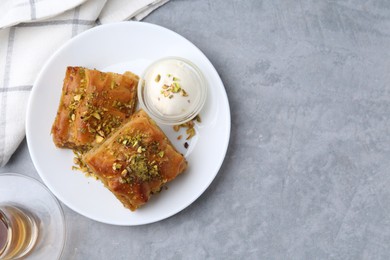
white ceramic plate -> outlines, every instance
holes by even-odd
[[[214,67],[203,53],[189,41],[172,31],[152,24],[137,22],[124,22],[96,27],[77,36],[62,46],[47,62],[39,74],[32,90],[28,107],[26,127],[27,142],[33,162],[43,181],[59,200],[75,211],[89,218],[105,223],[119,225],[138,225],[156,222],[179,212],[196,200],[212,182],[219,170],[227,150],[230,133],[230,111],[227,97],[223,84]],[[81,172],[72,170],[73,154],[71,150],[55,148],[50,133],[51,127],[55,117],[61,94],[63,80],[67,66],[83,66],[100,70],[122,73],[128,69],[140,75],[151,62],[166,56],[178,56],[191,60],[202,70],[209,84],[208,99],[200,114],[203,121],[196,126],[196,136],[190,140],[188,149],[183,148],[185,140],[177,140],[178,133],[174,132],[171,127],[161,126],[180,152],[185,155],[189,163],[188,170],[168,185],[168,189],[153,197],[146,205],[134,212],[127,209],[101,183],[92,178],[88,178]]]

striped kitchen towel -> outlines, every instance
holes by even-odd
[[[126,20],[141,20],[151,12],[169,0],[68,0],[64,1],[42,0],[0,0],[0,132],[0,167],[5,165],[25,136],[25,120],[26,108],[29,96],[34,80],[44,63],[59,46],[77,34],[97,25]]]

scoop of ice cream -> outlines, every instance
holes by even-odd
[[[191,66],[179,60],[163,60],[150,68],[144,79],[148,97],[151,102],[158,112],[159,111],[162,115],[169,116],[179,116],[184,115],[194,110],[197,102],[200,97],[199,84],[202,84]]]

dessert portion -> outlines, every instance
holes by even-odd
[[[150,100],[155,107],[162,115],[173,116],[180,116],[181,114],[188,113],[188,110],[194,109],[196,104],[195,100],[199,97],[199,92],[197,89],[199,84],[196,74],[187,66],[182,61],[170,60],[166,60],[153,66],[145,76],[145,83],[148,87]]]
[[[123,73],[123,75],[109,72],[102,72],[81,67],[68,67],[63,85],[61,98],[56,117],[51,130],[56,147],[73,149],[75,156],[73,169],[80,170],[101,180],[106,187],[128,208],[133,211],[147,202],[152,194],[159,192],[168,182],[174,179],[187,168],[187,162],[182,154],[176,150],[163,132],[149,116],[142,109],[136,112],[138,76],[130,72]],[[165,91],[173,92],[176,98],[188,98],[188,95],[178,82],[179,78],[174,78],[170,75],[172,82],[171,87]],[[184,76],[181,80],[186,83]]]
[[[157,122],[173,125],[181,124],[187,122],[195,117],[201,110],[205,102],[207,94],[207,83],[201,71],[191,62],[182,58],[176,57],[169,57],[157,61],[151,64],[145,71],[141,78],[138,92],[140,104]]]
[[[130,72],[123,73],[123,75],[109,72],[106,73],[81,67],[68,67],[66,73],[63,85],[62,94],[56,117],[51,131],[53,136],[53,140],[56,146],[62,148],[70,148],[75,150],[80,153],[87,151],[97,144],[101,143],[107,136],[121,125],[123,121],[131,116],[135,111],[137,99],[137,92],[138,76]]]
[[[139,110],[125,123],[114,133],[102,143],[94,147],[83,156],[83,160],[96,177],[100,179],[104,184],[123,204],[126,207],[133,211],[147,202],[152,194],[160,191],[166,183],[174,179],[187,168],[187,162],[182,154],[175,149],[163,132],[149,116],[143,110]]]

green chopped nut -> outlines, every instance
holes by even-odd
[[[80,101],[81,97],[81,96],[79,93],[78,95],[76,95],[72,98],[76,101]]]
[[[126,176],[128,173],[129,172],[125,169],[121,172],[121,176],[126,177]]]
[[[184,97],[188,96],[187,92],[183,89],[181,85],[178,81],[180,81],[180,79],[176,77],[172,76],[172,74],[167,74],[167,77],[172,79],[172,81],[171,85],[167,85],[165,84],[161,87],[161,91],[159,92],[165,97],[169,97],[167,98],[171,99],[175,96],[173,94],[177,93]],[[157,82],[157,77],[156,80]]]
[[[121,164],[117,163],[113,163],[112,168],[114,171],[120,170],[119,169],[123,166]]]
[[[181,94],[183,97],[187,97],[188,96],[187,92],[183,89],[181,89]]]
[[[96,135],[95,138],[96,143],[101,143],[104,139],[105,138],[99,135]]]
[[[178,93],[181,89],[181,87],[179,83],[175,82],[171,85],[173,85],[172,92],[174,93]]]
[[[161,78],[161,76],[162,75],[158,74],[155,79],[155,82],[159,82]]]
[[[116,84],[117,83],[113,80],[111,83],[111,84],[110,88],[113,89],[115,88]]]
[[[101,117],[98,112],[94,112],[92,115],[93,117],[99,120],[101,120]]]

